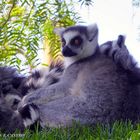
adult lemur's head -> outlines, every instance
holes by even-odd
[[[78,60],[88,57],[92,55],[93,55],[96,50],[98,43],[98,28],[96,24],[91,24],[93,25],[85,26],[78,25],[76,26],[72,26],[67,28],[63,28],[55,29],[55,32],[59,35],[61,36],[62,46],[62,53],[65,58],[65,61],[66,67],[75,62]]]

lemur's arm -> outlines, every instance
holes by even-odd
[[[50,86],[45,88],[45,87],[38,89],[35,91],[25,96],[24,97],[21,102],[21,106],[24,106],[22,105],[33,103],[37,105],[47,103],[47,102],[55,100],[59,98],[62,98],[70,93],[69,92],[70,89],[67,83],[65,82],[58,82],[58,83],[51,85]]]

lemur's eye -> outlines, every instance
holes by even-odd
[[[64,38],[63,37],[61,41],[62,42],[62,46],[63,48],[66,44],[66,42]]]
[[[80,46],[82,44],[83,40],[80,36],[77,36],[73,38],[70,43],[72,46]]]

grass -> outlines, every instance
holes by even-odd
[[[130,122],[123,123],[121,122],[116,122],[112,125],[105,125],[107,126],[101,125],[99,124],[93,127],[89,126],[85,126],[77,124],[73,124],[73,127],[69,128],[51,128],[53,129],[46,128],[40,131],[37,129],[33,132],[27,129],[23,134],[17,133],[7,135],[5,134],[0,133],[0,140],[140,140],[140,124],[136,124],[134,125]]]

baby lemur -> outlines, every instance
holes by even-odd
[[[57,30],[55,31],[60,35],[62,43],[62,53],[64,57],[65,70],[63,74],[58,82],[47,87],[45,86],[25,96],[21,102],[21,107],[29,104],[33,104],[38,107],[39,111],[40,122],[42,126],[49,126],[53,127],[62,126],[70,126],[73,121],[79,122],[82,124],[109,123],[118,120],[125,120],[129,119],[135,121],[139,119],[140,113],[139,103],[140,99],[139,90],[139,78],[135,83],[135,69],[140,70],[136,68],[136,64],[135,62],[125,47],[124,42],[124,37],[119,35],[117,41],[103,44],[100,48],[98,45],[98,28],[96,24],[92,25],[86,26],[74,26]],[[125,58],[128,63],[124,63]],[[116,48],[109,49],[111,46]],[[124,52],[120,53],[122,49]]]

